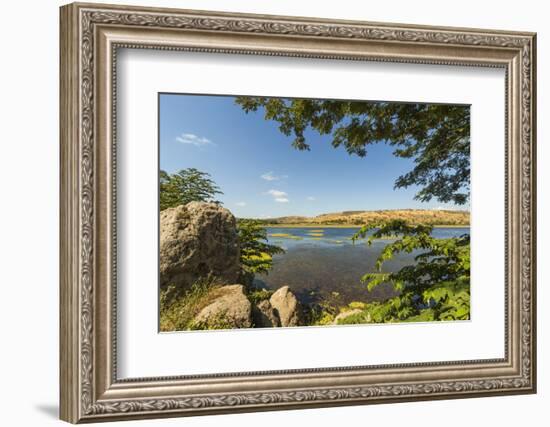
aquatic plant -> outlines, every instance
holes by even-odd
[[[274,237],[288,239],[298,240],[302,240],[303,238],[299,236],[293,235],[289,233],[273,233],[268,235],[270,236],[268,237]]]
[[[315,237],[323,237],[324,235],[324,233],[319,233],[307,232],[308,236]]]

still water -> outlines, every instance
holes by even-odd
[[[269,243],[283,247],[286,253],[274,256],[273,269],[266,275],[256,275],[255,286],[273,289],[288,285],[303,303],[315,302],[329,297],[338,299],[339,303],[346,304],[352,301],[368,301],[383,300],[396,294],[390,286],[382,285],[368,292],[365,284],[360,283],[360,277],[367,272],[375,272],[375,263],[380,251],[392,240],[381,240],[373,242],[370,246],[366,244],[366,240],[357,240],[354,245],[351,238],[357,231],[359,227],[341,228],[287,228],[271,227],[267,229]],[[395,271],[406,265],[412,264],[417,253],[399,254],[391,261],[386,262],[383,267],[385,272]],[[434,228],[433,237],[444,238],[456,237],[471,232],[468,227],[454,228]]]

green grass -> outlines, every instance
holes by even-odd
[[[204,308],[221,295],[221,286],[214,284],[208,280],[200,280],[193,284],[191,288],[183,292],[178,292],[176,288],[171,285],[160,292],[160,328],[161,332],[196,329],[193,320],[200,312]]]
[[[220,313],[215,317],[209,318],[208,322],[192,322],[187,329],[192,330],[213,330],[228,329],[232,329],[235,327],[231,323],[227,321],[225,313]]]

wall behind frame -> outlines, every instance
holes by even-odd
[[[57,418],[58,386],[58,179],[58,8],[63,2],[54,0],[3,3],[1,34],[3,56],[0,71],[0,101],[2,122],[0,132],[0,322],[3,350],[0,354],[1,397],[4,423],[11,426],[38,426],[61,425]],[[381,2],[282,0],[264,2],[241,0],[134,0],[122,1],[110,0],[111,3],[138,5],[331,18],[532,31],[538,32],[538,164],[538,207],[539,309],[538,324],[539,394],[533,395],[292,411],[256,413],[210,417],[125,422],[123,426],[200,426],[237,425],[246,427],[308,424],[320,427],[346,423],[365,423],[376,426],[406,422],[408,427],[443,424],[449,427],[479,424],[485,422],[500,426],[541,425],[550,404],[550,378],[548,364],[550,357],[550,312],[544,309],[544,301],[550,301],[550,291],[543,285],[550,283],[549,248],[542,237],[550,234],[550,197],[546,189],[550,181],[550,169],[541,166],[550,163],[550,149],[542,142],[550,139],[550,125],[539,120],[550,115],[550,101],[546,75],[550,75],[550,33],[546,20],[548,13],[545,3],[534,0],[514,1],[480,1],[464,0],[459,3],[395,0]]]

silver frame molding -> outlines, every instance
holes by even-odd
[[[532,33],[360,22],[76,3],[61,7],[60,122],[61,151],[60,254],[60,419],[74,423],[239,412],[528,393],[536,392],[536,273],[535,68],[536,35]],[[117,379],[116,364],[116,61],[117,48],[181,50],[235,54],[291,56],[330,59],[496,67],[506,69],[506,134],[506,213],[506,275],[503,291],[506,296],[505,355],[504,359],[241,373],[165,378]]]

